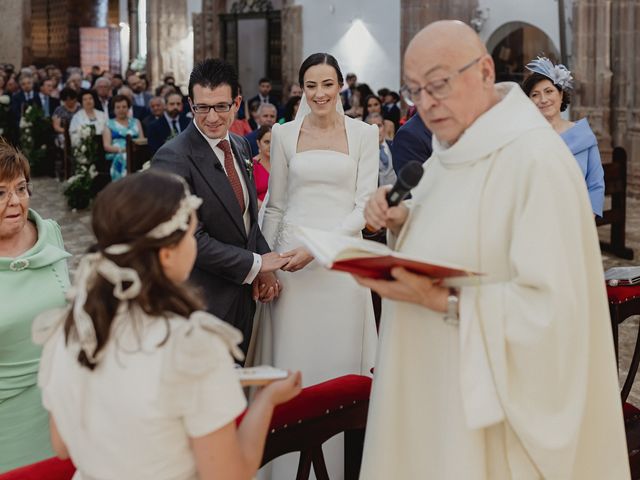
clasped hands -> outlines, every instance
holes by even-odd
[[[282,286],[273,272],[280,270],[294,272],[303,268],[315,258],[303,247],[299,247],[284,253],[271,252],[262,255],[262,266],[260,271],[253,283],[253,298],[262,302],[267,303],[277,298],[282,290]]]

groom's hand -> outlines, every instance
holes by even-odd
[[[261,255],[262,259],[262,264],[260,270],[260,274],[265,273],[273,272],[281,268],[288,263],[289,259],[289,255],[280,254],[276,252],[271,252]]]
[[[253,283],[253,297],[254,301],[260,300],[263,303],[267,303],[277,298],[282,290],[282,288],[274,273],[259,273]]]

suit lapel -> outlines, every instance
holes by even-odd
[[[222,165],[208,143],[201,135],[192,123],[187,130],[190,136],[190,142],[192,146],[192,161],[195,167],[200,173],[211,189],[213,193],[217,196],[227,211],[234,224],[246,239],[246,231],[241,210],[228,178],[224,170]]]

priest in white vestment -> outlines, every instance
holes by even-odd
[[[568,148],[515,83],[495,84],[494,62],[475,32],[461,22],[445,21],[430,24],[413,39],[405,53],[405,94],[414,102],[425,125],[434,133],[433,154],[425,165],[423,179],[414,190],[411,206],[387,207],[384,186],[368,202],[365,213],[368,223],[377,228],[385,226],[396,236],[395,249],[415,257],[461,265],[485,274],[475,285],[450,290],[401,269],[394,271],[395,281],[358,280],[386,297],[383,315],[361,475],[362,480],[416,479],[451,480],[509,479],[616,480],[630,477],[610,322],[597,235],[583,178]]]

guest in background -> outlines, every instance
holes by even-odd
[[[65,87],[74,90],[78,95],[82,88],[82,82],[83,80],[81,71],[79,72],[74,67],[67,79]]]
[[[261,126],[257,131],[257,141],[259,149],[259,153],[253,159],[254,164],[253,175],[257,193],[258,203],[258,209],[261,208],[268,190],[269,176],[271,168],[270,156],[271,136],[271,126]]]
[[[383,108],[382,113],[384,118],[393,122],[396,132],[400,127],[400,119],[401,113],[400,109],[397,104],[400,100],[399,94],[393,91],[389,91],[383,100]]]
[[[127,96],[121,95],[116,95],[112,100],[115,118],[108,119],[106,127],[103,132],[103,144],[106,155],[106,159],[111,162],[111,166],[110,171],[112,180],[117,180],[126,175],[127,166],[126,147],[126,138],[129,134],[133,139],[145,139],[144,134],[139,120],[128,115],[131,102]]]
[[[248,122],[252,130],[256,130],[259,126],[258,119],[258,109],[261,104],[258,100],[248,101],[247,103],[249,114]]]
[[[391,149],[394,171],[398,174],[406,164],[412,161],[426,162],[432,153],[432,135],[423,122],[419,115],[414,115],[397,131]],[[407,91],[406,95],[410,95]]]
[[[142,79],[136,74],[132,74],[127,77],[127,83],[128,87],[132,90],[133,94],[132,103],[137,106],[140,107],[148,108],[150,100],[152,96],[151,93],[147,92],[144,87],[144,83]]]
[[[72,118],[78,111],[81,108],[78,102],[78,95],[76,91],[70,88],[66,87],[60,92],[60,99],[61,103],[52,114],[52,126],[54,131],[57,135],[56,140],[56,145],[61,148],[64,148],[64,131],[69,128]]]
[[[111,78],[111,91],[112,95],[117,95],[120,88],[124,87],[124,80],[121,74],[115,73]]]
[[[111,112],[109,110],[111,95],[111,82],[107,77],[102,76],[96,80],[94,86],[94,90],[97,96],[96,108],[101,111],[105,113],[106,116],[111,116]]]
[[[275,105],[268,103],[261,103],[258,108],[257,113],[257,120],[259,127],[266,126],[271,127],[276,123],[277,117],[277,108]],[[251,147],[252,156],[258,155],[257,134],[258,130],[255,130],[245,136]]]
[[[127,86],[123,86],[118,90],[118,95],[124,95],[129,99],[130,103],[130,107],[128,113],[129,116],[137,119],[141,121],[148,116],[150,112],[148,108],[144,106],[134,105],[134,94],[132,90]]]
[[[40,99],[34,89],[34,76],[27,71],[20,74],[19,82],[20,90],[14,94],[11,99],[11,109],[14,123],[17,128],[21,118],[28,106],[35,105],[41,108]]]
[[[357,77],[355,73],[347,73],[346,78],[345,76],[346,83],[341,93],[341,98],[343,109],[345,112],[349,111],[352,107],[352,98],[356,90],[357,81]]]
[[[362,116],[365,121],[371,113],[380,113],[382,117],[382,103],[380,98],[375,95],[370,95],[364,100]],[[385,139],[393,140],[395,133],[395,127],[394,123],[390,120],[384,119],[383,116],[384,131]]]
[[[287,94],[285,99],[283,99],[284,101],[288,103],[289,99],[293,97],[300,97],[303,95],[303,91],[301,87],[298,83],[292,82],[287,90]]]
[[[51,96],[53,92],[54,88],[54,83],[52,79],[46,78],[48,79],[43,80],[40,86],[39,90],[38,95],[43,112],[48,119],[60,104],[60,100]]]
[[[258,94],[250,99],[249,98],[249,102],[258,101],[262,104],[269,103],[275,105],[280,105],[280,98],[272,92],[272,81],[268,78],[264,77],[259,80],[258,89]]]
[[[69,284],[66,260],[70,256],[64,249],[60,228],[55,221],[44,219],[29,206],[32,189],[30,182],[30,168],[28,160],[21,152],[5,142],[0,142],[0,286],[0,303],[1,307],[0,324],[0,473],[53,456],[49,438],[49,416],[42,407],[41,395],[36,383],[41,352],[41,348],[31,342],[31,328],[34,317],[43,311],[51,308],[62,307],[66,304],[65,293]]]
[[[158,119],[162,117],[166,109],[166,105],[165,98],[158,96],[153,96],[149,102],[149,113],[141,122],[143,130],[148,138],[149,134],[149,129],[150,125]]]
[[[523,90],[531,99],[554,129],[565,142],[576,159],[585,179],[594,215],[601,217],[603,211],[605,187],[603,170],[597,140],[586,118],[573,122],[561,118],[561,112],[565,111],[570,103],[570,92],[572,88],[573,78],[570,71],[562,64],[554,65],[548,58],[538,57],[525,67],[533,73],[523,82]]]
[[[279,119],[278,123],[281,124],[291,121],[295,118],[301,101],[301,96],[291,96],[283,108],[283,117]]]
[[[108,119],[105,113],[95,108],[96,102],[96,97],[95,93],[89,90],[83,90],[80,95],[80,100],[81,108],[73,115],[69,128],[72,144],[77,144],[79,138],[78,134],[81,127],[85,125],[94,125],[96,135],[102,135],[105,126]]]
[[[157,120],[150,124],[148,135],[149,141],[149,147],[154,154],[167,140],[178,135],[187,128],[191,120],[182,114],[183,108],[182,95],[177,93],[169,93],[165,98],[166,109],[161,116]]]
[[[379,134],[379,152],[378,186],[388,185],[392,185],[396,182],[397,178],[393,168],[391,148],[393,142],[385,138],[385,126],[383,116],[378,112],[372,112],[365,119],[366,123],[377,126]]]

